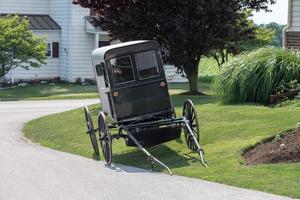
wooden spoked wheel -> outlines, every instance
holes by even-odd
[[[107,164],[110,165],[112,161],[112,137],[110,132],[106,123],[105,116],[103,112],[100,112],[98,118],[98,123],[100,139],[100,144],[104,158]]]
[[[94,128],[93,122],[88,108],[86,105],[84,108],[86,123],[88,131],[85,133],[89,134],[93,149],[94,149],[94,153],[98,156],[99,156],[99,151],[97,139],[95,131],[96,132],[96,130]]]
[[[189,149],[196,151],[198,150],[198,147],[195,142],[192,135],[191,134],[193,134],[198,142],[199,144],[200,137],[200,133],[197,115],[193,102],[189,99],[185,101],[183,107],[183,117],[185,117],[192,132],[193,133],[190,133],[187,127],[185,125],[184,128],[184,134],[187,145]]]

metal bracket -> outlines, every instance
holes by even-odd
[[[106,93],[108,93],[112,90],[108,87],[103,87],[100,89]]]

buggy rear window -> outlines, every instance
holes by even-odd
[[[156,53],[153,49],[152,51],[148,51],[140,53],[138,53],[134,55],[136,64],[137,66],[139,77],[142,79],[153,77],[158,75],[159,73],[159,71],[157,61]]]
[[[134,76],[133,69],[132,61],[130,56],[122,56],[124,57],[120,57],[114,58],[110,60],[110,64],[112,69],[112,73],[114,78],[114,82],[117,84],[132,81],[134,80]]]

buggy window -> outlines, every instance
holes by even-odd
[[[159,74],[159,71],[157,61],[156,53],[153,49],[153,51],[149,51],[135,54],[135,60],[137,67],[139,75],[139,77],[143,79],[148,78],[155,76]]]
[[[132,61],[130,56],[123,56],[125,57],[121,57],[115,58],[110,60],[110,64],[112,68],[113,78],[114,76],[114,82],[117,83],[115,84],[128,82],[134,80],[134,76],[133,71]]]

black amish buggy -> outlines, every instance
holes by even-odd
[[[182,129],[189,149],[195,151],[199,154],[201,163],[206,166],[203,154],[203,150],[200,146],[199,142],[200,136],[199,126],[196,112],[193,102],[189,99],[184,102],[182,117],[177,118],[169,96],[168,87],[161,57],[161,52],[158,44],[154,41],[132,41],[99,48],[93,51],[92,55],[93,67],[95,72],[101,103],[102,111],[99,112],[98,119],[98,128],[95,129],[87,106],[84,107],[88,133],[90,137],[95,154],[99,156],[98,139],[105,160],[109,166],[112,161],[112,140],[123,138],[127,146],[139,147],[138,149],[145,153],[153,168],[153,164],[156,163],[167,169],[170,174],[173,174],[167,166],[149,153],[145,148],[150,147],[180,138]],[[116,130],[117,134],[111,134],[111,130]],[[100,132],[97,140],[96,132]]]

